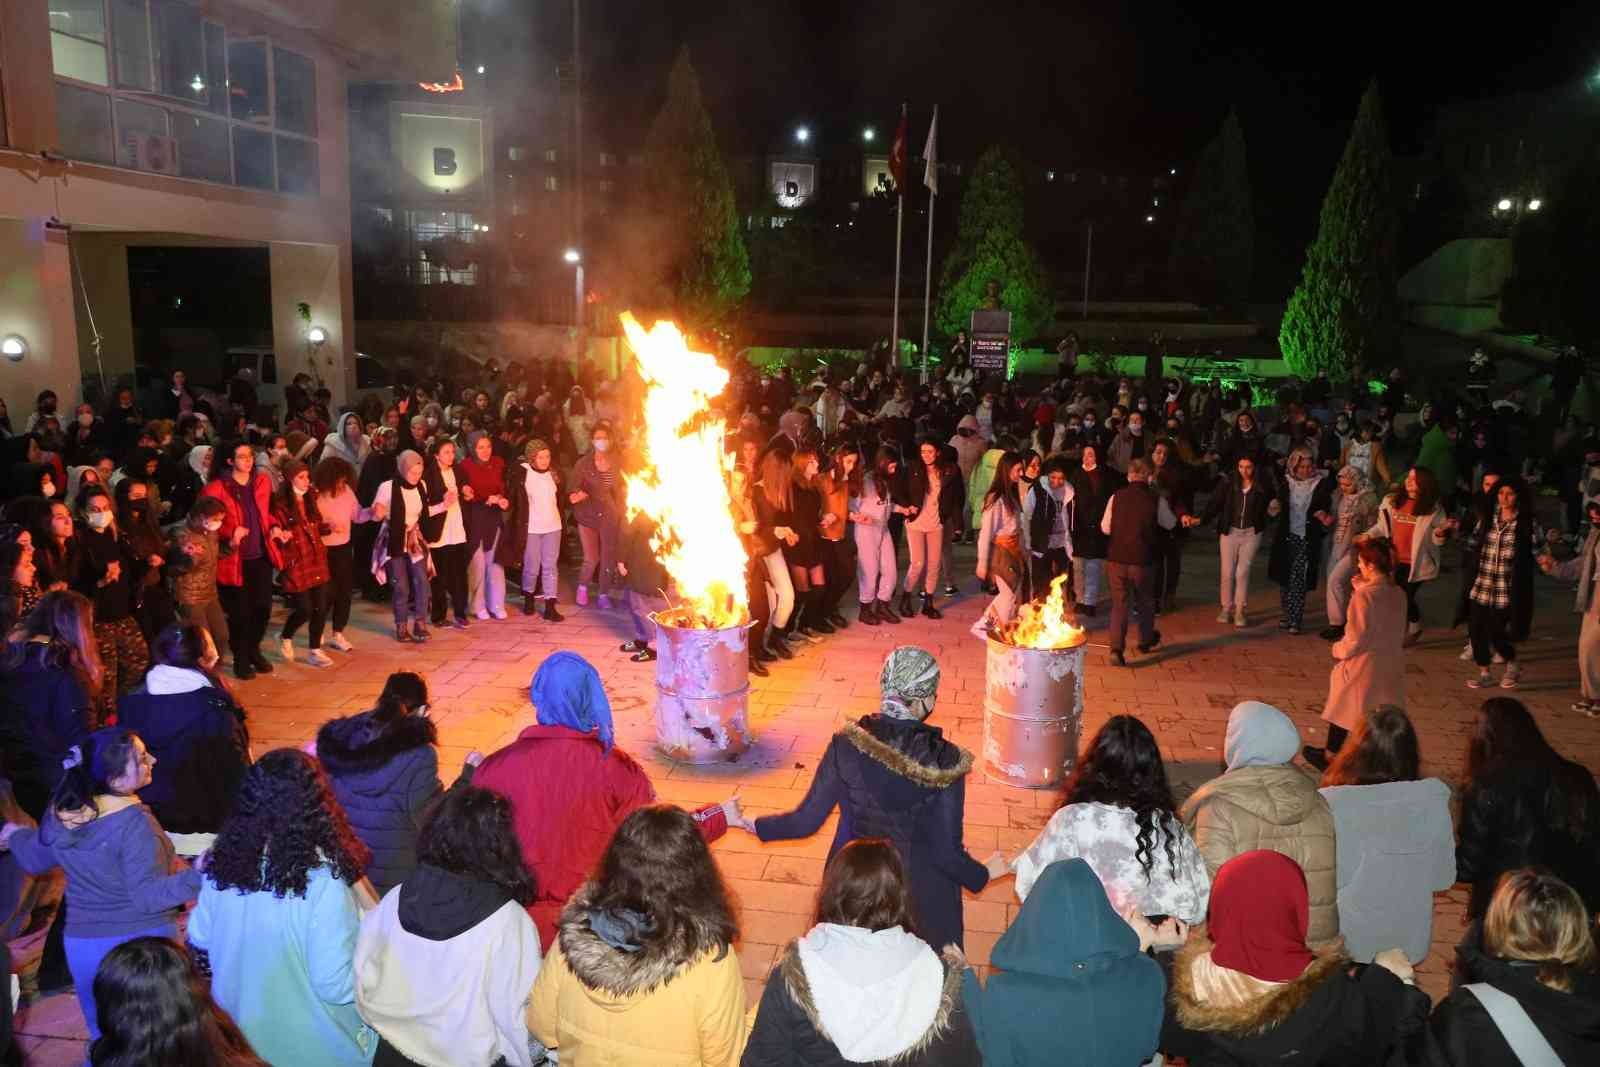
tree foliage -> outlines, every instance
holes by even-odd
[[[982,155],[962,196],[956,243],[944,262],[935,314],[936,327],[946,336],[968,328],[971,312],[984,306],[991,282],[998,285],[999,307],[1012,313],[1012,339],[1020,342],[1033,339],[1047,330],[1054,317],[1053,292],[1041,262],[1023,235],[1023,191],[1017,166],[1003,149],[993,146]]]
[[[666,99],[644,139],[650,177],[649,187],[634,190],[619,240],[623,288],[634,303],[671,310],[693,330],[723,324],[737,309],[751,288],[751,272],[731,180],[724,164],[687,48],[680,51],[669,76]]]
[[[1398,232],[1395,171],[1376,80],[1366,90],[1350,137],[1323,203],[1318,232],[1308,251],[1301,281],[1292,294],[1280,328],[1279,343],[1285,359],[1294,374],[1307,378],[1324,369],[1335,379],[1350,378],[1359,367],[1369,372],[1391,366],[1397,357],[1399,330],[1396,260]]]
[[[1178,218],[1170,262],[1171,276],[1184,294],[1203,304],[1236,309],[1248,303],[1254,267],[1254,223],[1244,134],[1236,113],[1229,113],[1220,131],[1206,146],[1195,165],[1190,189]]]
[[[1590,145],[1557,184],[1541,211],[1524,214],[1513,236],[1513,269],[1503,294],[1502,317],[1512,327],[1540,333],[1577,346],[1591,360],[1600,354],[1600,258],[1595,254],[1600,245],[1600,139]]]

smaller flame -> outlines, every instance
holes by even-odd
[[[464,90],[464,81],[461,71],[457,69],[452,80],[444,83],[432,82],[418,82],[419,88],[432,93],[444,93],[459,92]]]
[[[1070,574],[1063,573],[1051,582],[1049,595],[1043,602],[1033,601],[1022,606],[1011,621],[996,628],[992,634],[1000,641],[1017,647],[1051,650],[1076,647],[1086,640],[1086,632],[1075,624],[1075,614],[1066,594],[1066,584]]]

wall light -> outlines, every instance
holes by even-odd
[[[564,252],[563,259],[570,264],[578,264],[581,260],[581,254],[577,249],[569,248]]]
[[[1153,223],[1155,219],[1155,215],[1147,215],[1145,221],[1148,223]]]
[[[1501,198],[1496,205],[1496,210],[1503,212],[1511,210],[1513,206],[1512,200],[1508,198]]]
[[[808,127],[804,126],[799,126],[795,132],[795,139],[800,143],[806,143],[810,137],[810,132]]]
[[[328,337],[327,331],[319,325],[314,325],[308,330],[307,339],[311,344],[318,346],[322,345],[327,341]]]
[[[1538,198],[1533,198],[1528,201],[1527,207],[1529,211],[1534,212],[1539,211],[1542,206],[1542,200]]]
[[[0,341],[0,353],[11,362],[19,362],[28,354],[28,344],[22,336],[15,334],[10,334]]]
[[[871,127],[866,127],[863,132],[863,140],[869,143],[873,142],[875,138],[875,130]]]

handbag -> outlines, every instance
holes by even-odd
[[[1487,983],[1472,983],[1462,987],[1478,1000],[1522,1067],[1562,1067],[1564,1063],[1516,999]]]

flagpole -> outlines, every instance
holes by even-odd
[[[899,318],[898,311],[900,294],[903,234],[904,180],[899,180],[897,184],[897,212],[896,245],[893,305],[893,320],[891,332],[891,365],[897,375],[899,368],[899,357],[898,338]],[[903,130],[907,105],[903,104],[901,126]],[[904,176],[904,163],[900,168],[900,177]]]
[[[921,380],[924,385],[928,383],[929,339],[929,328],[931,305],[931,272],[935,210],[937,197],[936,156],[937,107],[936,105],[930,129],[928,141],[924,151],[926,168],[924,182],[929,188],[928,234],[927,241],[921,359]]]

